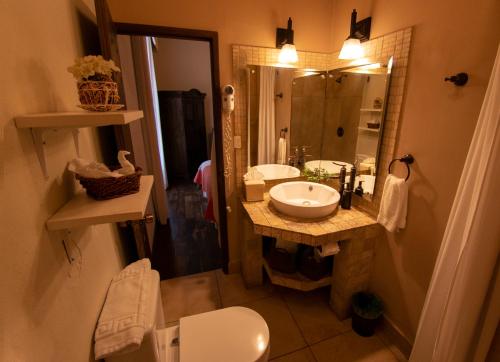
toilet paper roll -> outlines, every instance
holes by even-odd
[[[330,242],[321,246],[317,248],[318,254],[320,257],[324,257],[331,256],[336,254],[340,251],[340,247],[338,246],[338,242],[334,241],[336,242]]]

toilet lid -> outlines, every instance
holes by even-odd
[[[269,343],[269,331],[265,320],[256,312],[250,309],[242,307],[231,307],[187,317],[180,319],[180,362],[251,362],[258,361],[266,354]]]

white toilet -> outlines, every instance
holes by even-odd
[[[139,349],[130,353],[106,358],[108,362],[238,362],[259,362],[268,360],[269,350],[269,331],[265,320],[256,312],[250,309],[242,307],[232,307],[182,318],[181,317],[179,326],[164,328],[164,317],[160,289],[160,279],[157,271],[151,270],[147,279],[151,284],[147,320],[147,330]]]

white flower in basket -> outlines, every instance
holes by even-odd
[[[113,72],[120,72],[120,70],[116,65],[113,60],[106,60],[101,56],[90,55],[75,59],[75,65],[68,67],[68,71],[72,73],[77,82],[80,103],[79,107],[87,110],[96,111],[104,111],[115,110],[123,107],[119,102],[120,100],[117,83],[112,78]]]

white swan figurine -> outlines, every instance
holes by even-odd
[[[129,175],[135,173],[135,168],[133,164],[129,161],[126,159],[126,155],[130,155],[130,152],[124,150],[120,150],[118,153],[118,160],[121,166],[121,168],[114,171],[124,175]]]

